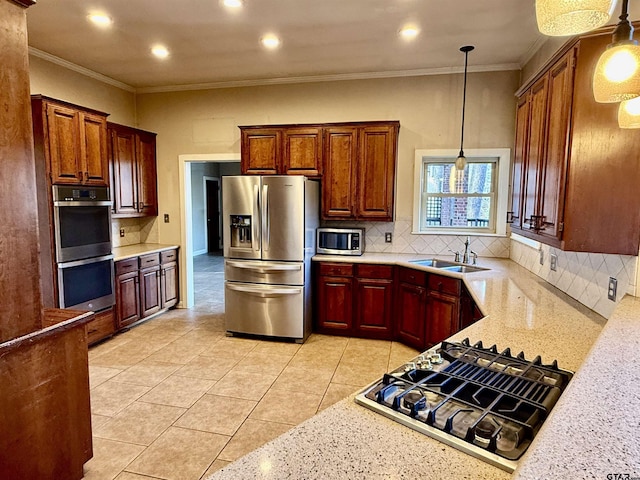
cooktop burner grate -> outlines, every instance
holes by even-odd
[[[516,462],[526,450],[572,376],[571,372],[560,370],[555,361],[550,365],[543,365],[539,356],[528,362],[522,352],[514,357],[508,348],[499,353],[495,345],[485,349],[481,341],[472,346],[466,338],[462,343],[444,342],[436,349],[428,351],[368,387],[355,398],[357,402],[413,428],[486,460],[508,471],[513,471]]]

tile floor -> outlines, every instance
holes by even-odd
[[[223,271],[221,257],[202,255],[194,259],[195,308],[173,310],[145,322],[90,349],[89,354],[94,456],[85,466],[85,479],[104,480],[199,480],[276,437],[412,357],[416,351],[396,342],[313,335],[303,344],[225,337],[224,325]]]

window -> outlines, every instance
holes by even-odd
[[[508,191],[508,178],[510,149],[478,149],[465,151],[467,165],[461,173],[455,170],[454,163],[458,154],[458,150],[416,150],[414,200],[413,233],[425,233],[506,235],[506,214]]]

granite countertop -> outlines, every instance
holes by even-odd
[[[540,354],[545,364],[557,359],[560,367],[578,372],[545,423],[514,474],[519,479],[556,478],[606,478],[607,473],[626,473],[640,478],[640,397],[637,393],[640,375],[634,367],[640,363],[640,299],[626,297],[608,321],[510,260],[479,258],[479,265],[491,269],[465,275],[412,265],[408,260],[419,259],[419,255],[366,254],[360,257],[315,256],[313,260],[377,263],[390,263],[409,266],[463,279],[473,297],[487,316],[450,338],[458,341],[468,337],[473,343],[481,339],[485,346],[497,345],[500,350],[510,346],[513,353],[524,351],[528,359]],[[335,479],[366,478],[404,478],[507,479],[510,474],[355,404],[352,396],[332,406],[269,443],[213,474],[210,479],[275,478]],[[613,390],[623,397],[615,402],[633,410],[626,416],[614,405],[605,403]],[[617,363],[618,370],[608,379],[602,377],[614,371]],[[614,361],[610,361],[612,352],[618,352]]]
[[[111,250],[114,256],[114,261],[118,261],[139,256],[141,255],[179,248],[178,245],[171,245],[151,243],[140,243],[142,244],[137,244],[115,247]]]

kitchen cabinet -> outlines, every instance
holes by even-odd
[[[637,194],[637,186],[640,182],[640,171],[637,167],[640,138],[635,130],[620,129],[617,124],[617,104],[599,104],[593,99],[591,78],[599,56],[611,41],[609,30],[583,36],[558,52],[545,69],[517,93],[519,99],[516,120],[516,134],[512,205],[513,219],[512,230],[516,233],[568,251],[637,255],[640,245],[640,198]]]
[[[393,310],[393,267],[388,265],[376,265],[356,264],[355,291],[355,314],[353,324],[355,336],[388,340],[393,338],[392,320]]]
[[[396,338],[405,344],[415,349],[422,350],[425,344],[426,311],[427,299],[426,279],[427,274],[424,272],[404,267],[399,267],[398,272],[398,287],[396,293],[396,321],[395,332]]]
[[[170,249],[121,260],[115,263],[116,281],[116,325],[119,330],[147,317],[168,309],[176,305],[178,301],[179,284],[177,254],[177,249]]]
[[[94,319],[90,321],[86,324],[87,331],[88,345],[92,345],[114,334],[116,330],[115,325],[114,310],[112,306],[102,311],[96,313]]]
[[[331,334],[350,335],[352,331],[353,301],[353,275],[354,265],[342,263],[321,263],[317,264],[316,287],[316,309],[318,313],[315,319],[317,332]]]
[[[57,184],[109,186],[107,143],[107,114],[78,106],[39,95],[32,95],[33,127],[36,147],[36,155],[42,155],[51,184]]]
[[[322,127],[310,125],[291,126],[282,125],[278,126],[241,126],[241,174],[268,175],[272,174],[295,175],[304,175],[308,177],[320,177],[322,173]]]
[[[462,291],[462,281],[455,278],[434,274],[429,274],[427,284],[428,293],[427,294],[425,346],[429,347],[438,343],[456,333],[460,328],[460,298]]]
[[[108,122],[110,170],[112,178],[112,193],[114,213],[114,217],[132,217],[157,216],[157,183],[156,150],[156,134]]]
[[[365,122],[357,124],[344,124],[325,128],[324,171],[322,185],[322,215],[323,219],[393,221],[393,206],[399,122]]]

